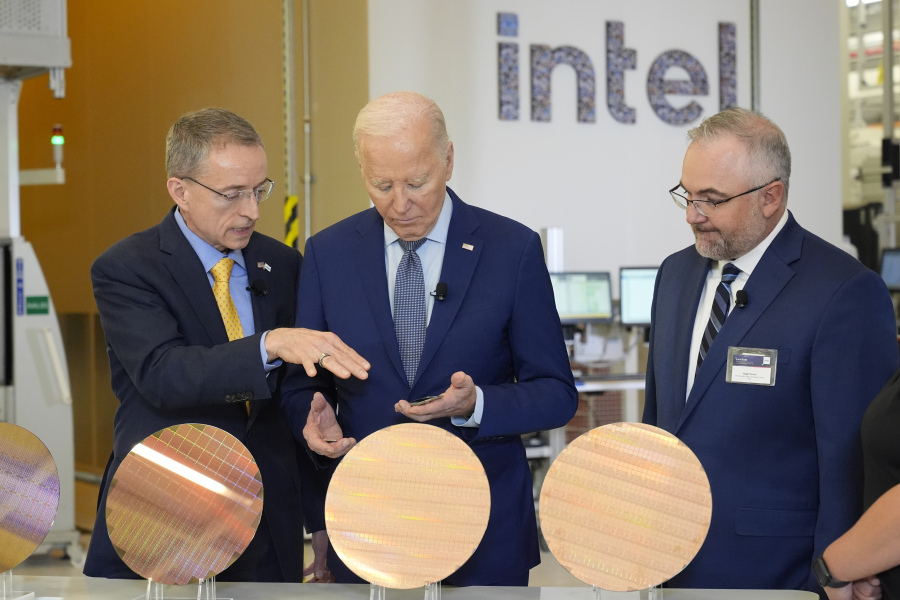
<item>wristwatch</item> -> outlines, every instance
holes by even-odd
[[[821,587],[840,588],[849,585],[849,582],[841,581],[833,578],[825,562],[823,553],[812,563],[812,569]]]

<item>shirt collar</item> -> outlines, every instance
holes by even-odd
[[[435,242],[446,245],[453,208],[451,199],[448,192],[445,192],[445,196],[438,219],[431,231],[426,234],[426,239]],[[383,225],[385,244],[386,247],[398,241],[399,237],[385,222]]]
[[[785,210],[776,226],[764,240],[751,250],[744,255],[732,261],[718,261],[720,270],[727,262],[731,262],[749,276],[760,260],[774,239],[782,230],[788,219],[788,211]]]
[[[178,209],[176,208],[174,216],[179,228],[201,261],[206,272],[208,272],[223,256],[227,256],[235,261],[235,263],[245,270],[244,258],[240,249],[234,250],[230,250],[224,253],[216,249],[201,238],[188,227]]]

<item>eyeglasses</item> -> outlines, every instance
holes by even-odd
[[[680,183],[668,191],[672,198],[679,207],[686,210],[691,203],[700,214],[708,217],[712,213],[716,211],[718,206],[734,199],[760,190],[776,182],[780,181],[780,177],[765,184],[723,200],[714,200],[702,199],[690,200],[683,194],[676,191],[681,185]]]
[[[250,190],[236,190],[226,194],[213,189],[190,177],[185,177],[182,179],[187,179],[220,196],[226,200],[230,205],[239,202],[245,196],[252,198],[258,203],[263,201],[269,197],[274,186],[274,182],[267,178],[266,182],[257,188]]]

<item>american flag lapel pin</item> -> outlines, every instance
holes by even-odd
[[[257,262],[257,266],[258,268],[266,270],[267,272],[271,272],[271,267],[265,262]]]

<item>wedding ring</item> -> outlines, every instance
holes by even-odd
[[[317,364],[321,367],[323,367],[322,361],[326,358],[331,356],[330,354],[323,352],[320,356],[317,361]]]

